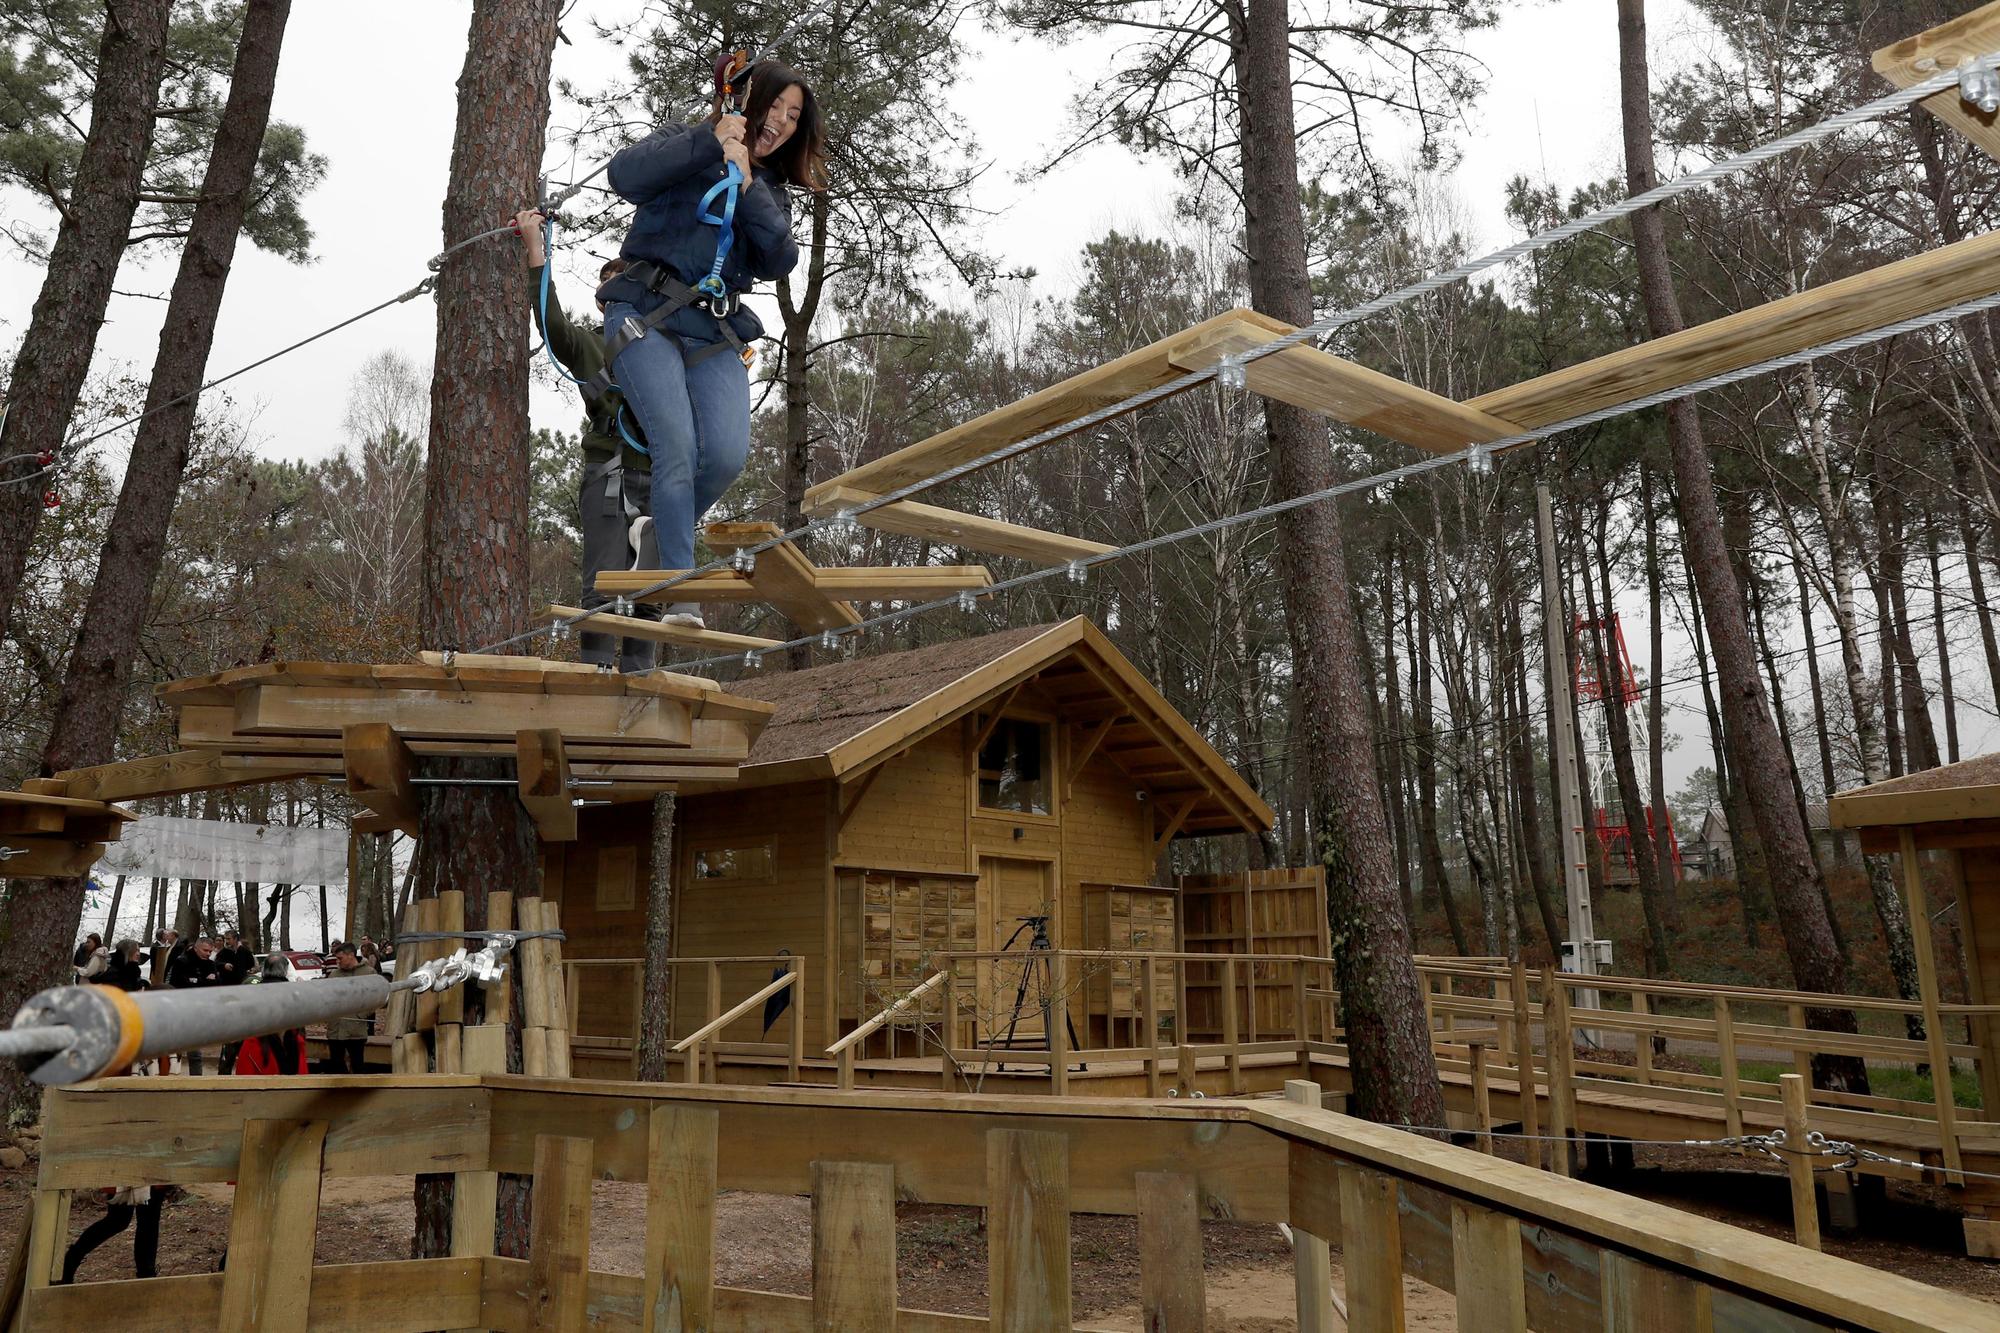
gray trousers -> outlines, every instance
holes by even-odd
[[[618,458],[586,468],[579,492],[579,512],[582,541],[582,606],[588,609],[603,606],[612,599],[594,590],[596,577],[602,570],[659,569],[658,550],[650,517],[651,474],[627,470]],[[614,666],[627,674],[649,670],[655,665],[656,645],[648,640],[627,638],[590,630],[588,620],[579,627],[580,657],[584,662]],[[635,605],[631,614],[639,618],[658,621],[662,608],[656,603]]]

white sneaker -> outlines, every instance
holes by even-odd
[[[700,604],[688,602],[670,604],[662,617],[662,623],[695,629],[706,629],[705,622],[701,610]]]
[[[628,543],[631,553],[631,562],[627,568],[635,570],[642,568],[643,545],[645,537],[653,522],[651,516],[641,515],[632,520],[628,528]]]

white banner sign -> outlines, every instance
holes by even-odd
[[[169,816],[144,816],[124,827],[119,841],[111,844],[93,872],[100,880],[120,876],[271,883],[345,885],[347,878],[347,829],[343,826],[322,828],[265,825]]]

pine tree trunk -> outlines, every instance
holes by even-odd
[[[127,876],[119,875],[115,880],[102,937],[107,946],[114,945],[118,939],[117,926]]]
[[[668,1059],[672,1028],[672,918],[673,908],[675,795],[670,791],[657,794],[652,805],[652,843],[646,914],[642,1007],[634,1076],[644,1082],[665,1082],[668,1074]]]
[[[429,646],[466,650],[517,631],[529,618],[528,364],[519,347],[528,312],[515,252],[497,241],[454,254],[437,277],[437,350],[432,382],[420,631]],[[485,230],[535,197],[549,111],[549,73],[561,0],[474,0],[462,73],[448,187],[443,208],[443,236],[452,242]],[[467,926],[486,923],[488,892],[508,889],[518,899],[539,893],[540,872],[535,828],[510,786],[426,785],[420,789],[415,892],[429,898],[448,886],[464,889]],[[423,1176],[417,1184],[417,1258],[448,1253],[451,1177]],[[496,1236],[498,1254],[527,1256],[529,1178],[502,1174]],[[430,777],[512,778],[511,762],[465,759],[426,764]],[[509,1069],[519,1070],[518,1030],[509,1037]]]
[[[1969,464],[1966,456],[1974,447],[1969,440],[1962,442],[1954,457],[1952,493],[1965,565],[1988,671],[1989,686],[1996,700],[2000,700],[2000,634],[1996,634],[1993,612],[1987,597],[1978,530],[1974,523],[1967,498]]]
[[[1837,787],[1826,714],[1824,688],[1817,658],[1817,645],[1811,606],[1810,593],[1803,562],[1795,559],[1794,564],[1800,622],[1809,680],[1813,726],[1820,763],[1824,796],[1832,797]],[[1833,830],[1834,850],[1837,858],[1846,859],[1845,831]]]
[[[1716,501],[1712,462],[1694,402],[1684,399],[1667,406],[1668,433],[1688,555],[1714,647],[1726,733],[1764,849],[1771,886],[1795,981],[1801,989],[1838,993],[1848,990],[1847,969],[1835,942],[1807,836],[1790,795],[1784,758],[1757,673],[1741,591],[1731,568]],[[1635,194],[1651,189],[1656,182],[1643,0],[1618,0],[1622,119],[1629,189]],[[1684,327],[1673,283],[1662,218],[1657,208],[1633,216],[1634,249],[1650,332],[1658,339]],[[1866,1067],[1854,1058],[1815,1060],[1815,1082],[1835,1090],[1862,1091],[1867,1087]],[[1857,1031],[1852,1012],[1816,1006],[1808,1012],[1811,1025],[1828,1031]]]
[[[1333,502],[1290,511],[1278,519],[1280,567],[1306,756],[1306,779],[1315,816],[1319,859],[1327,871],[1329,921],[1353,1076],[1352,1111],[1365,1119],[1441,1126],[1443,1107],[1407,922],[1402,913],[1374,765],[1339,515]],[[1290,30],[1286,0],[1247,0],[1233,55],[1242,123],[1258,126],[1258,134],[1243,136],[1241,151],[1250,291],[1256,310],[1300,326],[1313,315],[1301,206],[1290,71]],[[1334,480],[1333,460],[1323,419],[1299,408],[1267,400],[1265,413],[1275,496],[1292,497],[1322,489]]]
[[[104,31],[98,48],[87,136],[41,286],[9,380],[9,410],[0,429],[0,458],[58,448],[66,437],[87,376],[137,206],[156,113],[172,7],[171,0],[106,0]],[[0,485],[0,625],[9,619],[43,511],[42,485]],[[11,975],[0,974],[0,1000],[10,1015],[20,987]],[[31,978],[61,975],[62,967],[37,958]],[[18,1080],[11,1073],[0,1076],[11,1100]],[[54,892],[16,884],[15,894]],[[8,466],[8,475],[18,475],[19,461]]]
[[[1945,618],[1940,549],[1935,514],[1927,511],[1924,524],[1926,556],[1931,582],[1931,614],[1933,637],[1938,663],[1940,699],[1946,734],[1946,762],[1957,764],[1960,759],[1960,751],[1955,699]]]
[[[1658,476],[1649,466],[1642,472],[1639,502],[1643,511],[1644,553],[1649,605],[1648,756],[1648,785],[1651,793],[1650,812],[1655,862],[1663,888],[1662,905],[1667,912],[1666,925],[1670,936],[1678,936],[1683,927],[1677,868],[1678,860],[1665,777],[1664,664],[1664,617],[1663,580],[1658,538],[1658,511],[1652,490]]]

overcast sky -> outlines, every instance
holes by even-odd
[[[295,267],[243,245],[221,314],[210,374],[221,373],[415,284],[442,243],[440,213],[469,8],[462,0],[314,0],[293,8],[274,114],[306,128],[312,148],[330,160],[328,178],[306,203],[317,236],[313,264]],[[1092,51],[1072,45],[1059,56],[1046,46],[974,31],[965,85],[952,96],[990,164],[975,202],[997,214],[984,239],[1004,268],[1035,267],[1052,290],[1072,274],[1080,247],[1110,226],[1146,231],[1167,214],[1173,183],[1165,167],[1107,148],[1083,156],[1031,188],[1017,183],[1019,169],[1043,161],[1063,135],[1063,89]],[[1487,69],[1487,92],[1461,115],[1462,163],[1450,178],[1480,249],[1511,239],[1500,209],[1503,182],[1520,173],[1570,187],[1620,171],[1614,9],[1603,0],[1506,3],[1507,18],[1468,44]],[[427,298],[397,307],[232,385],[240,406],[255,417],[256,448],[270,457],[319,457],[343,447],[343,405],[351,375],[374,352],[393,346],[428,367],[435,339],[433,304]],[[162,303],[132,296],[114,299],[99,347],[98,364],[145,373],[155,349]],[[565,27],[575,44],[557,46],[556,74],[589,86],[616,72],[618,55],[592,39],[586,14],[616,18],[635,6],[586,1]],[[0,347],[19,337],[41,279],[39,268],[11,256],[0,259]],[[1657,0],[1651,5],[1656,75],[1686,59],[1697,40],[1682,0]],[[1670,786],[1708,758],[1698,689],[1677,688],[1669,727],[1686,739],[1670,764]],[[536,385],[535,424],[572,430],[579,412],[574,398],[551,382]],[[171,256],[121,274],[121,291],[161,293],[172,278]],[[1638,597],[1621,602],[1631,642],[1645,643],[1645,613]],[[1690,669],[1672,619],[1672,678]],[[560,178],[571,165],[564,152],[547,164]],[[570,122],[558,106],[556,130]]]

